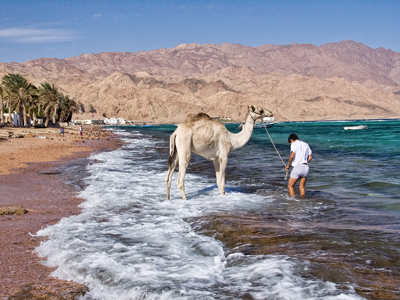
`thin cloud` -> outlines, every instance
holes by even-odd
[[[92,19],[95,20],[101,21],[118,20],[123,20],[127,19],[127,16],[123,14],[112,15],[108,14],[99,14],[101,13],[92,15]]]
[[[71,31],[55,29],[41,29],[29,28],[18,27],[14,28],[0,29],[0,39],[5,40],[11,43],[44,43],[65,42],[74,40],[78,39],[78,35]]]

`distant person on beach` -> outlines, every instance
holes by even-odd
[[[82,136],[82,126],[80,126],[79,129],[79,135]]]
[[[64,136],[64,127],[61,127],[60,130],[60,135]]]
[[[309,169],[308,163],[312,160],[312,151],[308,144],[300,140],[296,134],[289,134],[288,141],[291,146],[291,151],[289,159],[285,169],[288,170],[291,163],[293,168],[290,174],[288,185],[289,196],[295,196],[294,187],[299,178],[300,180],[299,187],[300,195],[305,196],[305,186]]]

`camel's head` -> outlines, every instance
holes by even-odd
[[[252,116],[254,120],[261,118],[259,119],[261,119],[264,117],[272,117],[273,115],[273,114],[270,110],[266,110],[260,107],[250,106],[248,108],[249,112]]]

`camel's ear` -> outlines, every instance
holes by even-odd
[[[253,106],[251,106],[251,110],[254,112],[255,111],[255,107]]]

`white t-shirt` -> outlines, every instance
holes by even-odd
[[[307,163],[308,156],[312,154],[312,151],[308,144],[302,141],[298,140],[297,140],[291,144],[291,152],[295,152],[295,156],[292,162],[292,166],[294,167],[299,164]]]

